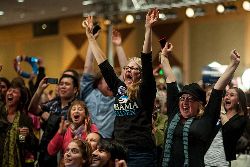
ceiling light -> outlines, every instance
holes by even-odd
[[[242,4],[243,9],[247,11],[250,11],[250,2],[248,1],[244,1]]]
[[[25,1],[23,0],[17,0],[17,2],[22,3]]]
[[[195,16],[193,15],[195,14],[194,11],[194,9],[189,7],[189,8],[186,9],[186,16],[190,18]]]
[[[0,16],[4,15],[4,11],[0,11]]]
[[[164,20],[166,20],[166,15],[163,13],[159,13],[159,19]]]
[[[41,26],[44,31],[47,27],[47,24],[43,23],[45,24],[41,24],[43,25]]]
[[[20,16],[21,20],[22,19],[25,17],[25,13],[21,13]]]
[[[86,1],[82,1],[82,5],[84,5],[84,6],[93,4],[93,1],[91,0],[84,0]]]
[[[126,23],[131,24],[134,22],[134,17],[133,16],[129,14],[129,15],[126,16]]]
[[[67,7],[63,6],[61,9],[62,12],[65,12],[69,9]]]
[[[219,13],[224,13],[225,9],[224,5],[222,4],[218,4],[216,8],[216,11]]]

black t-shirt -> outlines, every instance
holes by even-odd
[[[152,150],[155,146],[152,136],[152,115],[156,90],[156,85],[155,80],[153,75],[152,62],[152,53],[148,54],[143,54],[143,52],[141,56],[142,64],[142,74],[141,83],[139,87],[138,95],[136,99],[129,99],[127,93],[127,88],[124,82],[121,81],[116,75],[113,69],[106,59],[103,63],[99,65],[99,66],[104,77],[108,85],[113,92],[115,96],[114,110],[116,113],[114,128],[114,134],[115,140],[126,146],[126,147],[130,149],[145,150]]]

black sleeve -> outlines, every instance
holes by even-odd
[[[146,107],[152,107],[155,105],[150,103],[154,103],[154,101],[156,94],[156,84],[155,79],[153,75],[152,58],[152,52],[151,52],[147,54],[143,53],[141,53],[142,71],[142,83],[140,89],[140,96],[142,99],[142,104],[145,104]]]
[[[223,90],[219,90],[213,89],[210,96],[209,101],[206,107],[205,106],[205,111],[202,119],[211,119],[211,121],[209,121],[213,124],[211,125],[216,125],[216,124],[218,120],[220,115],[221,107],[222,100]]]
[[[31,93],[34,93],[36,91],[39,85],[39,84],[44,77],[46,76],[45,73],[45,68],[43,67],[39,67],[38,71],[39,70],[37,77],[36,82],[34,86],[34,92]]]
[[[168,114],[169,118],[171,118],[175,115],[178,110],[175,108],[178,108],[178,95],[179,91],[177,86],[177,82],[167,83],[167,116]]]
[[[109,63],[108,60],[105,60],[103,63],[99,64],[99,67],[103,76],[109,87],[112,91],[114,93],[114,97],[117,93],[117,92],[119,85],[121,85],[123,82],[117,77],[113,68]]]

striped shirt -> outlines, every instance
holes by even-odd
[[[219,130],[210,147],[204,157],[204,162],[206,167],[216,166],[217,167],[227,167],[229,166],[229,162],[227,161],[226,160],[224,148],[222,134],[221,130]]]

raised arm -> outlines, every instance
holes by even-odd
[[[88,73],[92,74],[94,73],[93,62],[93,56],[94,58],[92,51],[90,47],[90,45],[88,45],[87,53],[86,55],[84,67],[84,73]],[[100,29],[94,36],[94,37],[96,40],[99,35],[100,31]]]
[[[122,40],[120,32],[118,32],[118,31],[114,29],[112,33],[112,41],[115,47],[118,58],[119,63],[121,68],[122,68],[127,65],[128,62],[127,57],[121,44],[122,44]]]
[[[170,65],[168,57],[172,55],[173,45],[170,43],[166,42],[165,47],[163,48],[161,53],[160,54],[160,58],[162,66],[166,79],[166,83],[176,82],[174,81],[176,81],[176,77],[175,76]]]
[[[159,17],[159,13],[158,9],[154,8],[155,9],[150,9],[146,16],[145,27],[145,37],[144,41],[143,48],[142,52],[145,53],[150,53],[152,50],[152,25],[157,21]]]
[[[238,66],[240,62],[240,56],[238,52],[235,49],[231,51],[231,56],[230,54],[231,59],[231,63],[228,66],[225,71],[220,78],[219,78],[214,87],[214,89],[219,90],[224,90],[226,86],[232,78],[234,73]]]
[[[89,43],[89,45],[97,62],[98,65],[105,61],[107,59],[104,53],[100,48],[93,34],[92,35],[93,29],[93,18],[92,16],[88,16],[82,23],[82,26],[85,27],[86,31],[86,35],[88,39]]]
[[[30,102],[28,109],[28,112],[35,114],[35,115],[39,115],[42,111],[39,105],[39,103],[41,96],[43,92],[47,87],[49,84],[46,83],[46,78],[43,78],[40,83]]]

